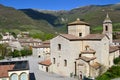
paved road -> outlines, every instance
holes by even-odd
[[[56,74],[49,73],[41,71],[38,69],[38,62],[42,60],[42,59],[35,57],[28,57],[27,59],[29,60],[30,68],[30,73],[34,73],[35,75],[36,80],[75,80],[75,79],[61,76]]]
[[[32,76],[33,76],[31,80],[34,80],[32,79],[36,80],[77,80],[77,79],[66,77],[61,76],[56,74],[44,72],[39,70],[38,67],[38,62],[42,60],[41,58],[34,57],[32,56],[28,56],[30,57],[26,57],[19,59],[21,58],[15,58],[11,60],[29,60],[30,72],[31,74],[32,72]],[[34,78],[35,75],[35,79]],[[5,61],[6,61],[6,60],[5,59]]]
[[[114,78],[116,79],[111,79],[114,80],[120,80],[120,78]]]

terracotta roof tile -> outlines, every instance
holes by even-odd
[[[79,17],[76,21],[69,23],[68,22],[68,26],[73,25],[90,25],[88,23],[81,21],[80,21]]]
[[[50,48],[50,44],[41,44],[43,45],[33,46],[33,48]]]
[[[113,40],[113,42],[116,42],[120,43],[120,39],[115,39],[117,40]]]
[[[103,34],[90,34],[84,37],[78,37],[71,34],[61,34],[59,35],[71,41],[75,41],[84,40],[99,40],[103,39],[103,37],[107,36]]]
[[[119,50],[118,46],[110,46],[109,49],[110,54],[111,53],[116,51]]]
[[[107,35],[103,34],[90,34],[82,38],[85,40],[99,40],[103,39],[103,37]]]
[[[28,61],[24,60],[26,61],[16,61],[4,62],[0,62],[0,78],[7,77],[8,77],[8,71],[12,71],[21,70],[29,70],[29,66]]]
[[[47,66],[50,66],[52,64],[50,59],[49,59],[39,62],[39,64]]]
[[[8,77],[8,70],[13,70],[13,69],[15,65],[11,64],[13,65],[0,65],[0,78],[4,77]]]
[[[50,44],[50,40],[46,40],[46,41],[41,42],[44,44]]]
[[[101,66],[101,64],[97,62],[93,62],[95,63],[91,64],[92,67],[96,69],[100,68]]]
[[[59,35],[69,40],[79,40],[81,38],[76,36],[75,36],[71,34],[61,34]]]
[[[77,59],[77,60],[81,59],[87,62],[91,61],[92,60],[96,59],[96,57],[90,57],[82,56]]]

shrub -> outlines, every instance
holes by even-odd
[[[114,59],[114,64],[119,64],[120,62],[120,57],[118,57]]]
[[[120,66],[112,66],[112,67],[108,69],[105,73],[100,76],[97,77],[96,80],[109,80],[115,78],[120,77]]]
[[[110,78],[108,76],[108,74],[107,76],[104,72],[104,74],[96,78],[98,79],[95,80],[110,80]]]

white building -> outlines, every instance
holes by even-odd
[[[115,39],[114,41],[113,39],[113,44],[119,46],[120,46],[120,39]]]
[[[48,40],[43,42],[42,43],[41,45],[33,46],[32,49],[33,56],[36,56],[40,58],[46,59],[50,58],[50,41]]]
[[[48,67],[52,64],[50,59],[45,59],[45,60],[38,63],[39,65],[39,70],[46,72],[50,72],[50,67]]]
[[[19,38],[18,40],[20,43],[22,47],[26,47],[32,50],[33,45],[34,46],[37,46],[41,44],[42,41],[38,39],[28,38]]]
[[[28,61],[13,61],[9,62],[0,62],[0,80],[29,80],[29,65]]]
[[[64,76],[79,76],[82,80],[83,76],[89,76],[94,77],[98,76],[99,72],[100,69],[103,64],[107,70],[107,68],[113,65],[113,59],[119,56],[119,51],[117,47],[116,46],[112,46],[112,22],[109,17],[108,15],[107,15],[103,23],[103,34],[90,34],[90,27],[88,23],[81,21],[78,19],[74,22],[68,24],[68,34],[61,34],[51,40],[50,42],[51,56],[50,55],[52,64],[50,67],[50,71],[55,73],[60,74]],[[111,46],[113,48],[110,48],[110,44]],[[113,49],[112,51],[110,50]]]
[[[12,36],[14,35],[12,35],[8,32],[7,32],[4,34],[1,33],[3,41],[4,40],[9,39],[9,40],[14,39],[16,39]]]

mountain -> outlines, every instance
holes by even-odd
[[[2,5],[0,5],[0,31],[4,32],[5,31],[15,32],[26,31],[30,31],[32,33],[38,32],[39,34],[40,32],[43,33],[41,32],[51,33],[55,32],[55,29],[54,31],[53,26],[46,21],[44,20],[35,20],[30,17],[23,12],[19,10],[17,10],[11,7],[7,7]]]
[[[66,27],[67,23],[71,22],[76,20],[76,18],[79,18],[84,21],[90,23],[91,27],[93,33],[100,32],[102,31],[102,23],[105,18],[107,13],[108,13],[111,19],[112,20],[115,27],[114,27],[114,31],[120,31],[120,29],[117,27],[115,26],[119,26],[120,24],[120,4],[110,4],[108,5],[92,5],[76,8],[73,9],[68,11],[63,10],[59,11],[42,10],[32,9],[24,9],[20,10],[22,11],[30,17],[35,20],[44,20],[51,24],[51,25],[55,27],[56,30],[66,31],[67,28]]]
[[[120,27],[119,29],[120,23],[120,4],[111,4],[107,5],[92,5],[80,7],[79,8],[75,8],[71,10],[67,11],[63,10],[59,11],[43,10],[33,9],[21,9],[17,10],[13,8],[0,5],[0,31],[12,31],[17,32],[24,31],[28,31],[32,33],[45,33],[66,32],[67,30],[67,23],[74,21],[78,18],[79,18],[83,21],[90,23],[91,27],[91,32],[94,33],[98,33],[102,31],[102,23],[105,18],[107,13],[108,13],[110,17],[113,22],[114,27],[114,31],[120,31]]]

